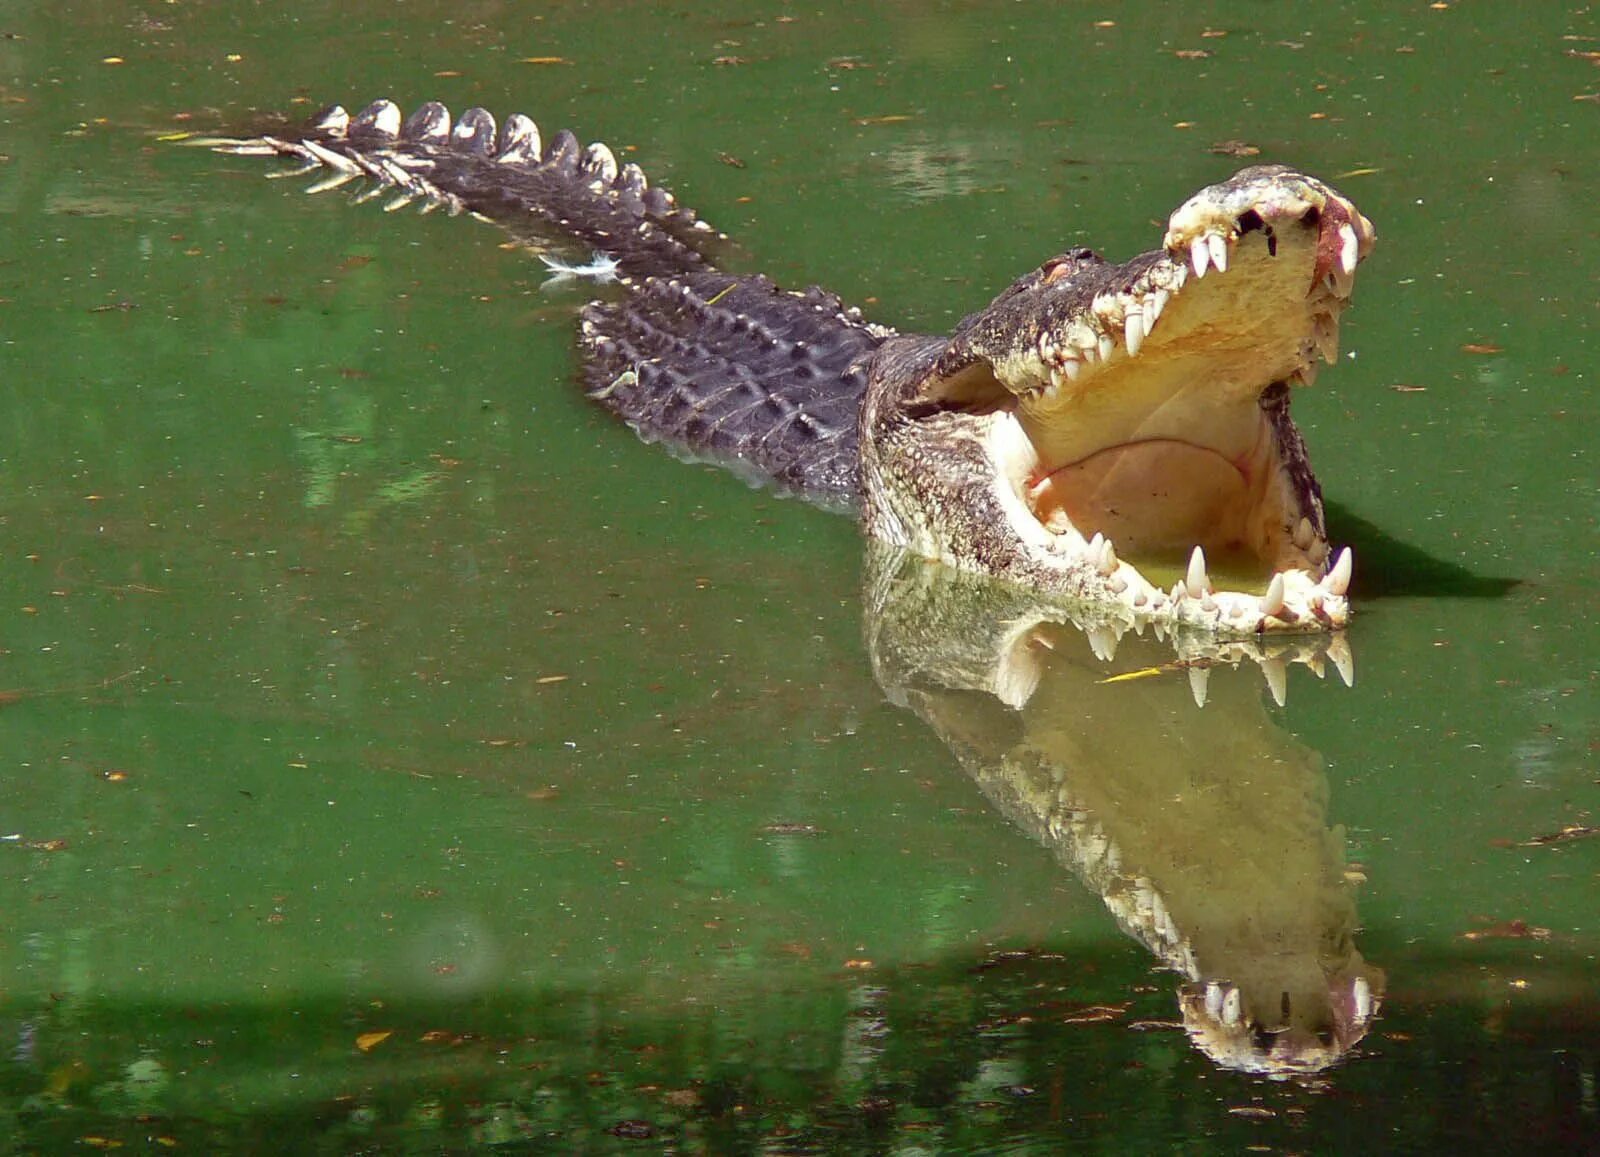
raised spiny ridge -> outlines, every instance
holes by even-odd
[[[709,266],[705,248],[724,239],[662,187],[651,184],[636,164],[619,165],[612,150],[601,142],[583,147],[572,133],[562,129],[545,141],[535,121],[516,113],[500,124],[483,108],[470,108],[455,120],[443,104],[427,101],[406,118],[392,101],[378,100],[352,116],[340,105],[329,106],[304,125],[247,138],[205,139],[194,142],[239,155],[281,155],[305,162],[292,176],[320,170],[327,174],[308,191],[321,192],[364,179],[363,200],[391,192],[390,211],[416,203],[424,211],[469,212],[520,235],[532,219],[613,257],[623,277],[670,275]]]

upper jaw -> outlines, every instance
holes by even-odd
[[[1356,266],[1371,250],[1375,231],[1349,200],[1315,179],[1276,165],[1248,169],[1195,195],[1171,214],[1162,249],[1115,266],[1085,252],[1063,255],[1026,277],[961,327],[920,388],[922,401],[987,412],[996,471],[1021,500],[1010,508],[1050,533],[1019,526],[1019,547],[1069,567],[1092,566],[1106,583],[1096,597],[1111,597],[1134,612],[1229,634],[1338,628],[1348,619],[1349,551],[1332,552],[1326,537],[1319,491],[1297,429],[1288,416],[1288,389],[1314,381],[1318,362],[1336,360],[1339,316],[1350,298]],[[1165,589],[1117,553],[1166,562],[1183,577]],[[1212,580],[1207,554],[1247,573],[1232,590]]]

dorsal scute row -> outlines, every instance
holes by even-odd
[[[453,119],[448,107],[437,101],[424,102],[407,118],[393,101],[379,99],[352,116],[340,105],[329,106],[311,118],[307,130],[324,145],[343,141],[365,152],[396,151],[406,155],[414,150],[419,160],[438,150],[524,168],[541,168],[585,182],[594,193],[613,199],[632,214],[683,229],[714,232],[691,211],[678,205],[670,191],[651,184],[636,164],[619,164],[612,149],[600,141],[584,147],[572,132],[560,129],[545,142],[537,123],[524,114],[512,114],[501,126],[487,109],[473,107]]]

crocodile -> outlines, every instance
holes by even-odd
[[[487,219],[543,255],[554,233],[597,254],[590,266],[546,259],[559,277],[591,274],[616,286],[580,310],[585,392],[643,435],[822,505],[856,511],[869,538],[1071,603],[1124,627],[1191,628],[1220,637],[1340,630],[1348,621],[1353,555],[1330,545],[1319,485],[1290,410],[1290,392],[1337,358],[1339,320],[1375,231],[1351,201],[1321,181],[1281,165],[1254,165],[1193,195],[1171,214],[1160,247],[1117,264],[1081,247],[1046,259],[943,337],[898,333],[820,288],[786,291],[767,278],[718,268],[724,236],[600,142],[585,147],[566,129],[545,140],[533,119],[424,103],[408,117],[386,99],[351,114],[335,104],[300,125],[195,142],[229,153],[297,158],[296,174],[319,170],[316,192],[362,181],[364,196]]]

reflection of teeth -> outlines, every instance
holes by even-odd
[[[1213,233],[1206,236],[1211,262],[1218,272],[1226,272],[1228,267],[1228,247],[1226,238],[1218,234]]]
[[[1210,250],[1204,237],[1197,237],[1191,242],[1190,249],[1191,260],[1196,278],[1203,278],[1209,266],[1211,258]]]
[[[1353,663],[1353,656],[1347,641],[1341,633],[1330,641],[1327,650],[1327,655],[1347,687],[1353,687],[1354,672]]]
[[[1207,1014],[1216,1019],[1220,1019],[1224,998],[1222,987],[1215,981],[1207,983],[1205,994],[1205,1006]]]
[[[1211,587],[1206,570],[1206,562],[1202,547],[1197,545],[1191,554],[1185,578],[1185,586],[1188,592],[1198,597],[1207,593]]]
[[[1285,605],[1285,585],[1282,571],[1274,574],[1266,593],[1261,600],[1261,613],[1265,616],[1275,616],[1283,610]]]
[[[1356,1020],[1360,1022],[1364,1022],[1370,1019],[1373,1009],[1372,995],[1369,981],[1363,976],[1357,976],[1352,985],[1352,998]]]
[[[1229,1027],[1234,1027],[1240,1023],[1242,1016],[1242,998],[1238,988],[1230,986],[1223,1000],[1221,1018],[1224,1024]]]
[[[1107,626],[1101,625],[1091,628],[1087,633],[1087,637],[1091,650],[1098,659],[1104,662],[1109,662],[1114,659],[1119,640],[1115,633]]]
[[[1280,708],[1286,706],[1287,688],[1287,665],[1281,658],[1271,658],[1262,662],[1261,666],[1269,689],[1275,702]]]
[[[1203,708],[1206,702],[1210,668],[1196,665],[1191,665],[1187,671],[1190,689],[1197,708]]]

